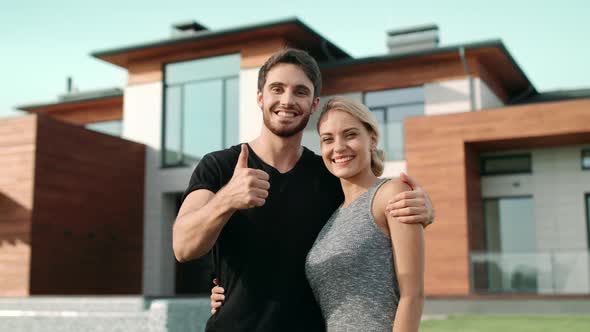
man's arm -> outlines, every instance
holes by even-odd
[[[270,185],[268,181],[269,177],[264,171],[247,168],[248,149],[246,145],[242,145],[242,149],[231,180],[215,194],[205,189],[197,190],[189,194],[182,205],[173,227],[173,249],[176,259],[181,262],[197,258],[206,254],[213,246],[226,223],[235,211],[264,205]]]
[[[212,248],[218,237],[221,231],[235,210],[230,208],[229,200],[221,191],[215,194],[208,190],[203,189],[195,191],[188,195],[181,207],[173,227],[173,248],[176,259],[180,262],[186,261],[200,257],[204,255]]]

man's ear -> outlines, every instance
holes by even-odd
[[[257,103],[260,109],[263,110],[263,96],[262,92],[258,90],[257,93]]]
[[[312,103],[311,112],[312,115],[317,109],[320,101],[320,99],[321,98],[318,97],[314,98],[314,99]]]

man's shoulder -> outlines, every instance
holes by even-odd
[[[238,144],[225,149],[223,149],[207,153],[201,158],[200,162],[211,163],[224,163],[232,160],[236,161],[239,156],[241,148],[240,144]]]
[[[322,157],[311,150],[304,146],[303,146],[306,157],[309,162],[317,166],[319,166],[325,169],[325,165],[324,165]]]

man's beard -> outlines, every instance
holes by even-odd
[[[277,106],[276,105],[269,110],[265,110],[263,105],[263,115],[264,125],[274,134],[280,137],[286,138],[291,137],[299,133],[304,130],[308,122],[311,115],[311,110],[302,113],[300,121],[295,127],[286,127],[282,126],[278,127],[272,125],[270,117],[274,114],[274,110]]]

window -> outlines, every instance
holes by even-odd
[[[590,249],[590,193],[586,193],[585,196],[586,213],[587,233],[587,238],[588,246]]]
[[[488,199],[484,199],[484,215],[486,250],[493,252],[534,252],[536,249],[536,242],[534,212],[533,198],[529,196],[524,197],[505,197]]]
[[[536,264],[536,231],[534,215],[534,204],[532,196],[522,197],[502,197],[483,200],[484,213],[485,245],[486,252],[472,255],[472,285],[477,292],[498,293],[514,292],[523,293],[536,293],[538,289],[538,272]]]
[[[424,92],[422,87],[413,87],[401,89],[370,92],[366,92],[364,103],[374,114],[379,122],[381,135],[379,142],[379,148],[384,150],[387,160],[404,160],[404,133],[403,122],[405,118],[415,116],[420,116],[424,114]]]
[[[238,143],[239,82],[240,54],[235,54],[168,64],[165,67],[165,89],[163,147],[163,166],[178,166],[195,164],[205,153],[225,148]]]
[[[118,137],[122,136],[122,122],[119,120],[115,120],[111,121],[107,121],[92,123],[85,125],[87,129],[106,134]]]
[[[512,155],[488,156],[481,156],[481,175],[497,175],[508,174],[531,173],[532,164],[531,162],[531,154],[516,154]]]
[[[585,170],[590,170],[590,148],[586,149],[583,149],[582,152],[581,159],[582,169]]]

